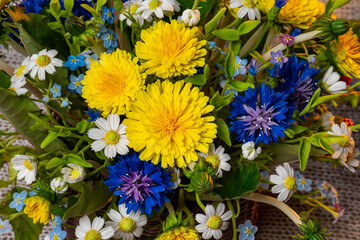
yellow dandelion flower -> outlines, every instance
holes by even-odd
[[[177,167],[184,167],[192,161],[198,161],[198,155],[195,150],[206,153],[209,151],[209,144],[216,138],[217,128],[213,116],[202,116],[211,112],[215,108],[211,105],[207,105],[209,98],[196,87],[192,88],[192,84],[179,81],[174,84],[167,80],[161,83],[160,80],[148,86],[146,91],[139,93],[136,101],[132,104],[127,116],[123,123],[127,126],[126,131],[126,135],[129,141],[129,146],[138,152],[142,150],[140,157],[141,160],[151,161],[155,164],[158,164],[160,160],[163,168],[169,166],[173,167],[176,159]]]
[[[188,227],[177,227],[170,230],[159,235],[156,239],[157,240],[198,240],[202,239],[198,236],[197,231],[193,229]]]
[[[357,35],[353,33],[351,28],[346,34],[339,36],[339,43],[337,43],[335,39],[331,44],[331,50],[334,56],[334,59],[338,68],[340,69],[342,73],[349,77],[354,76],[352,77],[360,78],[360,43]]]
[[[34,196],[27,198],[24,200],[25,206],[24,213],[28,215],[28,217],[33,219],[33,223],[35,224],[37,223],[46,224],[49,222],[50,214],[50,202],[44,198],[40,197],[41,196],[34,195]]]
[[[90,107],[104,112],[102,114],[105,118],[109,113],[114,113],[120,115],[125,114],[129,107],[130,103],[134,101],[139,90],[143,90],[146,76],[146,74],[141,72],[141,68],[137,65],[138,59],[136,58],[132,59],[131,54],[119,49],[111,54],[103,53],[101,54],[99,62],[93,60],[91,64],[91,69],[86,72],[86,74],[81,82],[83,84],[82,95]]]
[[[289,0],[287,4],[283,7],[282,7],[278,16],[278,21],[283,23],[287,23],[300,28],[307,29],[318,17],[324,13],[325,9],[325,5],[317,0]],[[257,7],[259,10],[267,14],[273,6],[276,0],[258,0]]]
[[[182,75],[188,76],[193,75],[197,72],[196,67],[201,67],[205,65],[205,56],[207,52],[206,49],[202,48],[206,43],[205,39],[199,42],[197,38],[198,28],[187,28],[184,23],[173,20],[170,24],[163,21],[160,21],[153,26],[141,32],[141,38],[143,42],[137,42],[135,48],[136,56],[145,62],[141,64],[147,70],[147,74],[155,74],[159,77],[164,78],[174,77]]]

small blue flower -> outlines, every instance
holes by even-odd
[[[108,29],[107,29],[105,25],[105,21],[102,22],[104,23],[99,24],[99,32],[97,34],[98,38],[99,37],[101,33],[106,33]]]
[[[246,220],[245,224],[240,224],[238,227],[238,229],[240,233],[239,240],[254,240],[255,238],[254,234],[257,232],[258,228],[257,226],[253,225],[252,224],[250,220]]]
[[[54,98],[62,96],[61,95],[61,86],[58,84],[56,82],[50,90],[53,95]]]
[[[257,72],[258,72],[260,67],[263,63],[259,62],[257,62],[257,60],[253,58],[252,58],[250,62],[250,67],[248,68],[248,72],[253,76],[255,76]]]
[[[323,181],[319,179],[316,181],[316,185],[318,189],[319,189],[322,196],[323,197],[330,197],[329,190],[326,184],[324,184],[328,182],[324,181]]]
[[[84,60],[85,56],[81,55],[76,56],[72,55],[71,54],[68,58],[68,59],[64,64],[64,66],[69,68],[71,71],[75,71],[78,67],[82,67],[86,64]]]
[[[275,0],[275,7],[280,8],[281,8],[287,4],[288,2],[288,0]]]
[[[311,191],[312,187],[311,189],[312,180],[310,179],[305,179],[305,177],[297,171],[295,172],[296,180],[297,189],[301,191],[307,191],[307,192]]]
[[[295,37],[299,35],[302,31],[302,29],[296,27],[290,35],[291,36]]]
[[[115,48],[117,45],[117,34],[115,33],[110,29],[108,29],[106,33],[102,33],[101,36],[101,38],[104,42],[104,47],[107,48]]]
[[[241,75],[245,75],[247,70],[246,67],[247,63],[248,65],[248,60],[246,59],[241,59],[237,54],[235,57],[235,71],[233,77],[235,77],[240,74]]]
[[[88,109],[90,110],[84,112],[87,113],[89,116],[91,118],[86,120],[90,121],[94,121],[100,117],[100,112],[98,109],[96,112],[92,109],[89,107]]]
[[[230,87],[227,87],[224,93],[224,97],[225,96],[231,93],[232,92],[234,92],[234,95],[232,96],[238,96],[238,91],[237,91],[234,89]],[[219,84],[223,89],[225,86],[225,84],[227,80],[221,80]]]
[[[29,197],[31,197],[37,194],[36,192],[32,190],[32,191],[29,192]],[[36,189],[39,190],[39,187]]]
[[[102,13],[102,18],[103,20],[108,22],[108,23],[112,24],[114,23],[114,19],[116,18],[115,12],[115,8],[113,7],[108,8],[105,6],[103,6],[102,9],[103,15]]]
[[[261,182],[264,181],[269,181],[269,171],[267,170],[263,170],[260,172],[261,176],[261,180],[258,185],[258,187],[260,187],[264,189],[268,189],[269,188],[269,184],[267,183]]]
[[[22,211],[22,210],[25,205],[25,203],[23,202],[27,195],[27,191],[23,190],[20,194],[16,192],[13,195],[13,200],[9,205],[10,208],[15,208],[18,212]]]
[[[278,52],[273,52],[273,51],[270,53],[272,58],[271,57],[270,63],[274,65],[278,65],[280,69],[281,67],[282,69],[284,62],[285,64],[288,60],[288,58],[284,56],[283,57],[283,52],[280,50],[276,51]]]
[[[108,49],[107,47],[107,52],[106,53],[110,54],[114,52],[115,49],[111,47],[109,47]]]
[[[212,41],[208,43],[208,47],[211,49],[213,49],[216,45],[217,44],[213,41]]]
[[[55,228],[51,233],[50,231],[49,237],[50,235],[50,240],[64,240],[67,234],[67,232],[66,231],[62,231],[61,228]]]
[[[61,231],[61,225],[62,221],[60,216],[55,216],[54,221],[52,223],[53,228],[56,229],[60,228]]]
[[[9,222],[9,220],[5,219],[6,220],[2,220],[0,217],[0,235],[11,232],[12,230],[11,231],[11,226]]]
[[[44,96],[42,99],[42,100],[44,103],[48,103],[49,101],[49,97],[48,96]]]
[[[77,77],[73,75],[70,76],[70,84],[68,85],[68,89],[74,91],[79,94],[82,94],[82,90],[83,86],[81,83],[81,82],[84,78],[84,74],[81,74]]]
[[[91,52],[92,51],[87,51],[81,54],[85,57],[86,68],[89,69],[90,69],[91,63],[92,61],[96,60],[100,59],[99,58],[96,54]],[[89,53],[86,53],[87,52]]]
[[[69,106],[69,104],[68,100],[63,100],[61,103],[61,107],[65,107]]]

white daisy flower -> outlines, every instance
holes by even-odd
[[[346,162],[342,162],[342,164],[346,167],[353,173],[355,172],[355,169],[353,168],[358,168],[359,166],[359,160],[354,158],[357,158],[359,155],[359,150],[355,149],[357,150],[355,150],[350,154],[349,154]]]
[[[212,142],[209,147],[209,152],[205,154],[206,153],[198,153],[199,157],[203,157],[208,162],[212,164],[213,168],[218,168],[216,175],[219,178],[223,177],[222,176],[222,171],[230,171],[231,167],[229,163],[226,162],[230,160],[230,155],[226,153],[224,153],[225,149],[221,146],[220,146],[216,149],[215,150],[215,146]]]
[[[114,158],[117,153],[121,155],[125,155],[129,152],[128,145],[129,142],[126,136],[125,130],[126,126],[120,122],[120,117],[115,114],[109,114],[106,121],[104,118],[98,118],[95,122],[98,128],[93,128],[89,130],[88,134],[89,138],[97,140],[91,144],[92,150],[96,152],[100,151],[105,148],[104,152],[106,157],[110,158]]]
[[[229,223],[227,221],[232,218],[232,213],[230,210],[226,212],[225,211],[225,205],[222,203],[220,203],[215,210],[214,206],[208,204],[205,208],[205,215],[201,214],[196,214],[195,218],[196,220],[199,224],[195,227],[198,232],[202,234],[202,238],[205,239],[209,239],[213,237],[216,239],[221,239],[222,235],[222,231],[226,230],[228,226]]]
[[[34,160],[33,157],[25,155],[16,155],[10,160],[13,164],[13,168],[18,171],[17,178],[19,180],[25,179],[26,184],[30,184],[35,181],[35,179],[37,172],[37,164]]]
[[[229,7],[233,9],[234,8],[238,8],[239,6],[239,9],[237,13],[237,17],[240,18],[245,18],[246,16],[247,15],[250,20],[255,20],[255,18],[259,20],[261,20],[261,16],[260,12],[256,7],[256,1],[252,0],[230,0],[230,4]]]
[[[11,84],[9,88],[11,90],[15,92],[19,96],[24,94],[28,92],[29,91],[25,88],[22,87],[26,84],[26,80],[16,80],[12,78],[11,80]]]
[[[152,14],[154,14],[161,20],[164,16],[164,11],[172,12],[176,11],[180,11],[180,4],[175,0],[146,0],[142,2],[140,7],[138,8],[136,12],[137,14],[141,13],[141,14],[144,19],[148,19]]]
[[[344,81],[340,81],[340,76],[337,72],[333,72],[333,66],[331,66],[326,72],[322,80],[325,86],[324,87],[332,94],[342,93],[346,93],[347,85]]]
[[[142,0],[131,0],[124,3],[124,11],[129,14],[134,18],[138,25],[143,26],[145,20],[148,22],[152,22],[152,16],[147,17],[149,18],[144,18],[141,13],[136,13],[142,2]],[[126,19],[126,22],[128,26],[131,26],[133,22],[132,21],[131,19],[127,18],[125,14],[121,13],[119,17],[120,20],[123,21]]]
[[[29,66],[30,61],[30,57],[26,57],[22,62],[20,66],[15,70],[14,74],[11,79],[12,82],[21,81],[25,81],[25,76],[29,71],[28,64]]]
[[[332,155],[333,159],[337,159],[340,158],[342,162],[346,162],[347,160],[347,156],[351,153],[352,153],[355,146],[355,144],[354,140],[351,136],[352,132],[351,128],[348,128],[346,123],[342,121],[341,125],[341,129],[338,124],[333,124],[332,127],[332,131],[327,132],[332,134],[346,137],[347,142],[341,143],[335,143],[331,144],[331,145],[335,152]]]
[[[50,184],[52,190],[59,194],[62,194],[66,192],[68,188],[68,183],[61,177],[57,177],[52,180]]]
[[[59,53],[55,50],[49,50],[43,49],[45,50],[41,50],[38,54],[33,54],[30,59],[30,64],[29,62],[28,68],[29,72],[31,69],[30,75],[33,79],[34,78],[38,75],[39,80],[45,80],[46,74],[46,72],[50,74],[52,74],[56,72],[55,67],[60,67],[63,65],[63,61],[54,57]]]
[[[79,223],[75,230],[75,234],[77,238],[77,240],[95,240],[110,239],[114,234],[114,229],[110,226],[103,228],[105,221],[102,217],[95,217],[92,223],[91,222],[88,216],[83,216],[85,217],[80,218]]]
[[[119,211],[112,209],[109,211],[108,216],[112,221],[107,221],[105,226],[111,226],[115,231],[114,238],[118,239],[127,240],[133,240],[134,237],[139,238],[142,234],[143,230],[143,226],[147,225],[147,219],[146,215],[142,215],[139,208],[135,214],[132,209],[128,215],[127,210],[125,203],[118,206]]]
[[[320,115],[320,120],[319,118],[322,127],[325,129],[330,129],[331,127],[335,122],[334,123],[335,119],[335,116],[330,112],[325,112]]]
[[[276,185],[272,187],[271,191],[273,192],[271,193],[280,193],[277,198],[280,201],[286,201],[289,199],[296,188],[296,180],[294,176],[294,169],[290,167],[289,163],[284,163],[284,167],[282,166],[277,166],[275,170],[278,175],[271,175],[270,177],[270,181]]]
[[[258,154],[260,154],[262,150],[261,147],[257,147],[259,148],[255,149],[255,143],[252,141],[248,142],[246,142],[246,143],[242,145],[242,154],[244,158],[249,160],[253,160],[257,158]]]
[[[197,24],[200,20],[200,12],[201,11],[197,10],[186,9],[183,13],[181,17],[181,19],[185,24],[189,26],[193,26]]]
[[[66,167],[62,168],[61,173],[63,174],[63,178],[66,182],[70,183],[74,183],[82,181],[85,177],[85,171],[83,167],[78,165],[69,163],[69,164],[66,165],[69,167]]]

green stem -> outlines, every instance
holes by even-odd
[[[232,218],[233,234],[233,238],[231,239],[236,240],[237,236],[236,218],[236,216],[231,200],[228,200],[226,201],[229,209],[231,210],[232,214]]]
[[[195,193],[196,199],[196,201],[200,208],[205,212],[205,207],[202,202],[201,203],[200,197],[198,193]]]
[[[23,212],[19,212],[17,213],[9,215],[11,216],[7,219],[10,221],[11,221],[18,217],[19,216],[26,214]]]
[[[176,214],[173,206],[171,203],[172,202],[167,202],[166,200],[165,204],[165,208],[166,207],[169,213],[170,214],[175,215]]]
[[[236,201],[237,211],[236,215],[235,216],[236,219],[240,214],[241,212],[240,204],[240,200],[238,199],[234,200]]]
[[[87,173],[87,178],[88,178],[96,174],[100,171],[106,168],[106,167],[110,160],[109,158],[105,158],[107,159],[105,160],[103,165],[96,169],[92,172],[88,174]]]
[[[198,6],[201,1],[202,0],[195,0],[194,5],[193,3],[192,10],[198,9],[197,8]]]
[[[41,155],[36,158],[41,159],[47,157],[52,154],[56,152],[58,150],[55,149],[53,150],[52,150]]]
[[[269,22],[267,22],[264,29],[263,30],[260,36],[257,40],[255,44],[251,49],[250,51],[252,50],[256,50],[257,48],[260,44],[262,40],[267,33],[271,25],[271,23]]]
[[[224,29],[232,28],[234,26],[239,24],[239,25],[245,20],[243,18],[239,19],[241,18],[236,18],[233,22],[223,28]]]

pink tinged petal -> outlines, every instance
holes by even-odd
[[[105,131],[101,129],[95,128],[93,128],[88,131],[88,137],[94,140],[100,140],[104,138],[106,134],[106,131]]]
[[[105,130],[106,132],[111,130],[109,125],[108,125],[106,120],[103,118],[98,118],[95,122],[96,126],[97,126],[101,129]]]

